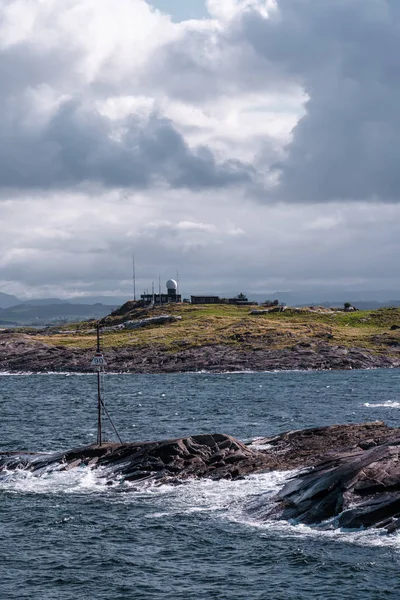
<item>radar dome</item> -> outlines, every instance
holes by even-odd
[[[170,290],[177,290],[178,286],[177,282],[175,280],[171,279],[169,279],[166,284],[167,289]]]

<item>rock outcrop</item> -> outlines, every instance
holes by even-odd
[[[320,525],[332,527],[358,528],[379,527],[391,532],[400,528],[400,429],[388,427],[381,422],[356,425],[342,425],[289,432],[273,438],[267,438],[260,441],[271,446],[266,452],[270,459],[269,467],[281,469],[311,466],[289,481],[277,495],[274,504],[264,502],[262,497],[253,502],[249,509],[263,519],[283,519],[311,525]]]
[[[111,443],[81,447],[64,452],[45,454],[22,452],[0,452],[0,473],[16,470],[27,470],[40,476],[43,472],[65,470],[83,466],[100,469],[110,485],[125,482],[133,482],[178,483],[189,478],[238,479],[252,473],[268,470],[284,470],[307,467],[287,483],[274,499],[262,495],[251,502],[247,510],[261,519],[283,519],[325,527],[365,528],[376,527],[392,532],[400,529],[400,429],[388,427],[382,422],[340,425],[287,432],[271,438],[264,438],[247,445],[228,435],[220,434],[207,434],[161,441],[119,444]]]
[[[0,472],[21,469],[41,474],[45,469],[65,470],[80,466],[89,466],[95,468],[104,467],[104,472],[110,482],[155,480],[159,483],[184,480],[190,477],[209,477],[213,479],[235,479],[264,468],[267,460],[263,453],[249,448],[231,436],[222,434],[207,434],[153,442],[142,442],[122,444],[108,443],[87,446],[59,453],[41,454],[18,452],[0,452]]]

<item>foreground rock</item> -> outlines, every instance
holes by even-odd
[[[322,342],[312,345],[299,343],[290,348],[280,349],[270,349],[267,344],[258,347],[248,348],[245,344],[236,346],[219,344],[199,347],[186,347],[182,341],[182,348],[176,352],[149,345],[143,347],[131,346],[108,348],[105,352],[109,371],[118,372],[145,373],[166,373],[196,371],[202,370],[210,372],[253,370],[251,371],[346,369],[387,368],[400,366],[400,358],[381,354],[374,354],[369,350],[361,348],[346,348]],[[56,346],[36,340],[35,336],[20,333],[0,332],[0,371],[17,372],[55,372],[59,371],[80,372],[88,371],[93,355],[93,349],[73,348],[61,345]]]
[[[293,478],[277,495],[274,505],[264,502],[262,497],[256,500],[250,509],[263,519],[270,518],[291,520],[310,525],[318,525],[331,519],[328,525],[348,528],[377,527],[392,532],[400,528],[400,430],[388,427],[382,422],[357,425],[345,425],[291,432],[262,441],[272,446],[267,452],[270,457],[270,465],[276,468],[290,468],[308,465],[315,465]]]
[[[288,470],[307,467],[289,481],[271,502],[271,497],[257,497],[248,508],[259,519],[286,519],[310,525],[353,528],[379,527],[391,532],[400,529],[400,429],[389,427],[382,422],[340,425],[287,432],[274,437],[259,439],[247,446],[229,435],[219,434],[207,434],[161,441],[119,444],[106,443],[100,447],[96,445],[87,446],[60,453],[44,454],[21,452],[0,452],[0,473],[16,470],[27,470],[40,476],[43,472],[65,470],[82,466],[101,468],[109,483],[153,481],[157,483],[169,482],[178,483],[189,478],[236,479],[265,470]]]
[[[235,479],[264,468],[268,461],[263,453],[249,448],[231,436],[220,434],[207,434],[162,441],[119,444],[107,443],[101,446],[93,445],[75,449],[63,453],[41,454],[33,454],[14,452],[0,452],[0,472],[21,469],[41,474],[44,470],[65,470],[81,466],[89,466],[95,468],[103,467],[110,482],[155,480],[159,483],[184,480],[190,477],[209,477],[213,479]]]

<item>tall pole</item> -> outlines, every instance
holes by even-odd
[[[134,301],[136,301],[136,281],[135,262],[135,258],[133,253],[132,258],[132,266],[133,272],[132,270],[133,276],[133,289]]]
[[[97,346],[96,353],[90,365],[97,368],[97,390],[98,394],[97,411],[98,412],[97,419],[97,445],[101,446],[103,442],[102,427],[102,410],[104,414],[108,419],[120,443],[123,443],[119,434],[104,403],[102,387],[101,385],[102,381],[101,376],[106,365],[106,363],[100,349],[100,327],[98,323],[97,328]]]
[[[102,410],[101,387],[101,379],[100,381],[101,373],[101,366],[99,366],[97,372],[97,378],[98,398],[98,402],[97,409],[98,413],[97,434],[97,445],[100,446],[102,445]],[[100,336],[99,325],[97,325],[97,353],[100,353]]]

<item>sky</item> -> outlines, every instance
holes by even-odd
[[[24,298],[56,296],[132,295],[132,257],[134,253],[138,292],[178,274],[182,293],[249,294],[330,286],[351,289],[399,289],[399,251],[400,191],[399,146],[400,117],[400,4],[398,0],[63,0],[0,0],[0,291]]]

